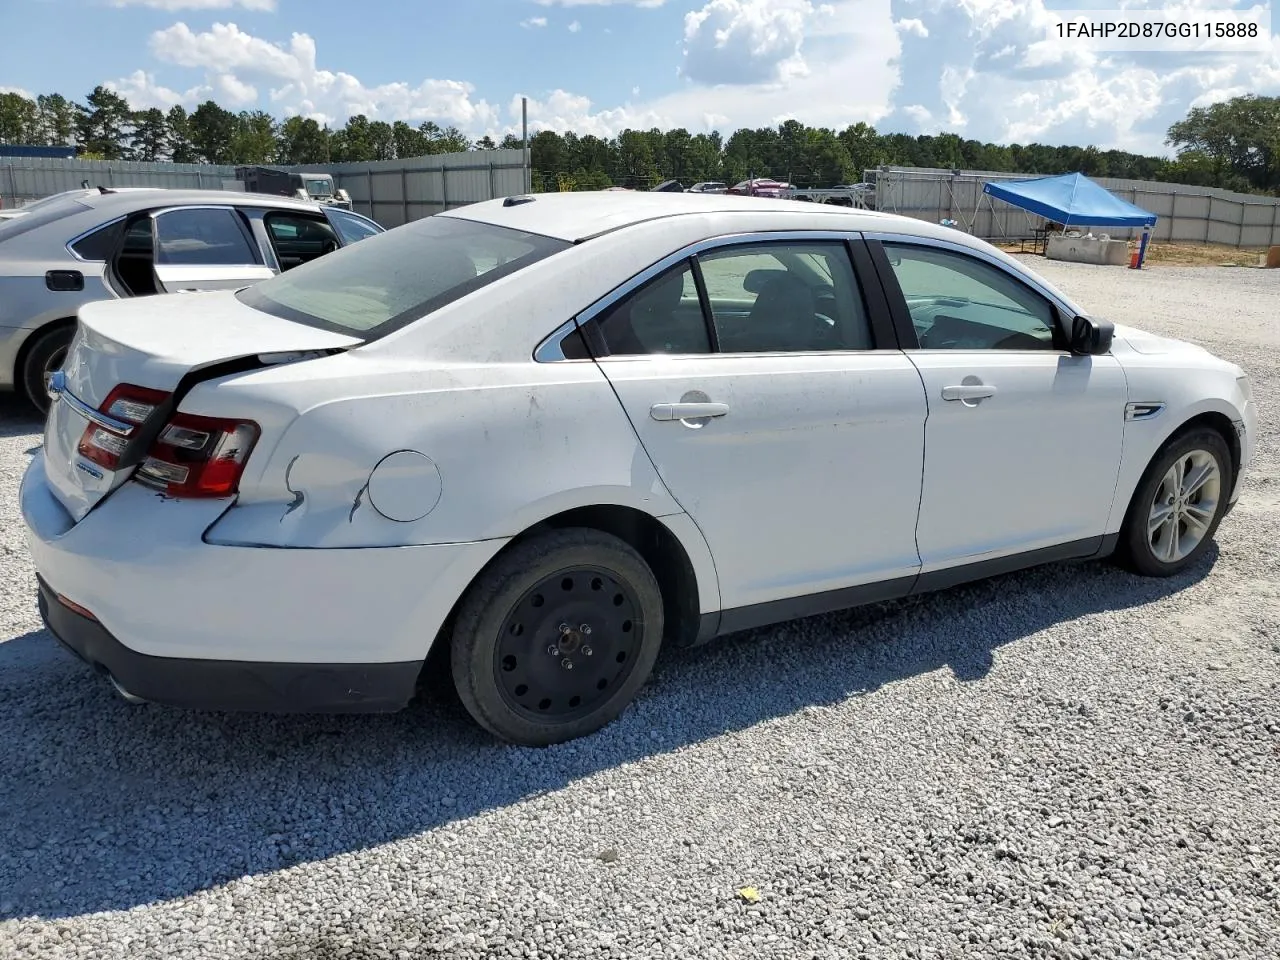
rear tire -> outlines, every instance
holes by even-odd
[[[1128,568],[1144,576],[1165,577],[1176,575],[1197,562],[1209,546],[1223,517],[1235,478],[1230,451],[1220,432],[1201,426],[1173,438],[1151,462],[1136,490],[1121,531],[1118,558]]]
[[[451,664],[455,688],[464,706],[479,725],[503,740],[526,746],[545,746],[581,737],[599,730],[620,715],[649,676],[658,653],[664,629],[662,596],[657,580],[639,553],[621,539],[594,529],[572,528],[542,534],[503,555],[473,583],[460,606],[451,637]]]
[[[35,334],[30,347],[25,354],[21,374],[21,387],[26,398],[42,416],[47,414],[51,402],[47,389],[48,377],[64,364],[67,351],[75,332],[74,324]]]

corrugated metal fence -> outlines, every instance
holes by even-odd
[[[523,150],[472,151],[376,162],[329,164],[283,167],[298,172],[327,172],[333,175],[337,186],[348,190],[355,210],[370,216],[388,228],[454,207],[526,191],[527,176]],[[224,180],[235,179],[235,166],[114,161],[93,161],[6,157],[0,159],[0,201],[6,209],[83,185],[115,187],[140,186],[194,189],[222,189]]]
[[[1212,188],[1151,181],[1098,177],[1091,179],[1122,198],[1158,216],[1152,235],[1154,241],[1206,242],[1241,247],[1265,247],[1280,243],[1280,198],[1244,194]],[[876,182],[875,208],[934,222],[949,218],[959,221],[968,232],[990,240],[1026,238],[1046,223],[1045,219],[982,193],[984,181],[1030,179],[1027,174],[918,168],[894,167],[865,172],[864,178]],[[1094,229],[1118,238],[1139,236],[1141,229],[1108,227]]]
[[[146,162],[65,160],[49,158],[2,157],[0,161],[0,196],[6,209],[57,193],[78,189],[86,179],[91,187],[155,187],[189,189],[222,189],[222,179],[234,179],[234,167],[197,164],[151,163]]]
[[[337,187],[347,190],[352,199],[353,208],[389,228],[455,207],[498,197],[521,194],[526,191],[526,168],[522,149],[474,151],[435,155],[399,160],[335,164],[288,168],[296,171],[321,170],[333,174]]]

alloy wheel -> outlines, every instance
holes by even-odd
[[[1147,526],[1148,540],[1152,554],[1156,559],[1166,563],[1175,563],[1192,553],[1210,530],[1219,507],[1222,490],[1222,473],[1217,458],[1206,450],[1194,449],[1180,457],[1169,467],[1156,490],[1149,513]]]

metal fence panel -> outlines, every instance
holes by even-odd
[[[1280,198],[1238,193],[1215,188],[1108,177],[1090,178],[1124,199],[1158,216],[1152,235],[1154,239],[1219,243],[1232,246],[1259,247],[1280,244]],[[945,169],[890,167],[866,171],[863,178],[876,183],[875,208],[934,222],[944,219],[956,219],[973,235],[992,240],[1025,238],[1046,223],[1045,219],[981,193],[984,182],[1030,179],[1033,175],[980,171],[954,171]],[[1141,228],[1094,228],[1094,232],[1121,238],[1140,236]]]
[[[0,197],[5,207],[14,207],[50,195],[79,188],[87,180],[90,186],[122,187],[147,186],[183,189],[222,189],[222,179],[234,179],[234,166],[138,162],[130,161],[93,161],[44,158],[0,157]]]
[[[336,186],[349,192],[354,210],[368,215],[388,228],[462,205],[525,192],[525,163],[522,149],[463,152],[385,161],[283,166],[294,172],[327,172],[334,176]],[[7,157],[0,159],[0,205],[12,207],[57,193],[79,188],[86,179],[94,187],[145,186],[194,189],[223,189],[223,180],[235,180],[235,166]]]
[[[320,164],[285,168],[300,172],[306,170],[333,174],[337,186],[347,190],[356,211],[370,216],[388,228],[463,205],[524,192],[525,166],[523,150],[485,150],[364,163]]]

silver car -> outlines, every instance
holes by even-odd
[[[0,221],[0,390],[20,390],[42,413],[48,408],[47,381],[64,361],[80,306],[93,300],[242,287],[386,230],[372,220],[348,211],[300,199],[209,190],[116,190],[102,189],[51,200],[21,217]]]

